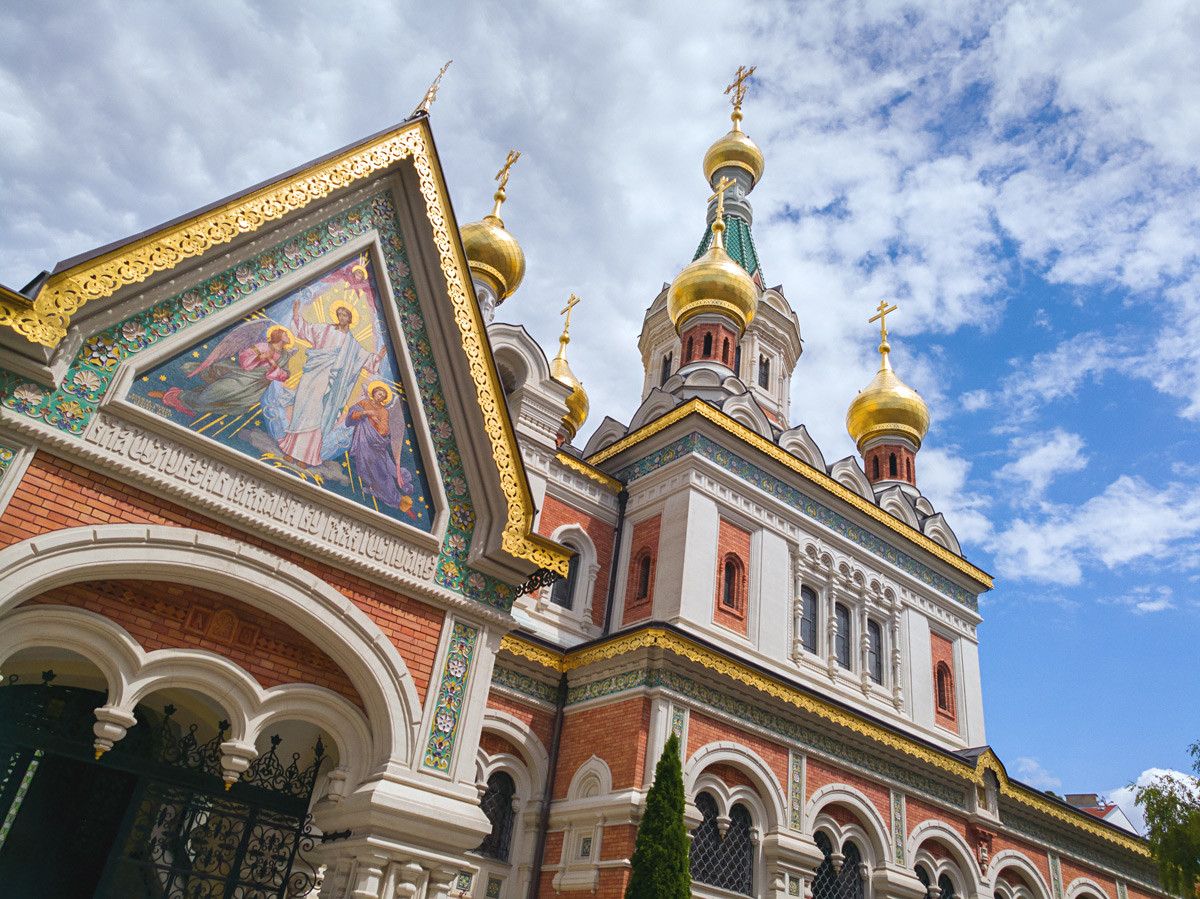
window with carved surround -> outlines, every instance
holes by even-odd
[[[849,840],[843,845],[840,869],[835,864],[833,845],[828,836],[820,830],[814,837],[815,842],[824,855],[824,859],[818,867],[813,878],[811,891],[813,899],[864,899],[864,884],[859,868],[862,861],[862,855],[856,844]]]
[[[690,855],[690,868],[692,881],[746,895],[753,895],[754,848],[751,815],[744,805],[735,803],[730,810],[728,828],[722,836],[718,820],[718,808],[716,800],[707,791],[696,795],[696,806],[704,818],[693,831]]]
[[[552,586],[550,600],[554,604],[568,610],[573,608],[580,561],[580,548],[565,540],[562,544],[571,551],[567,576],[556,580]]]
[[[867,623],[867,673],[871,681],[881,685],[883,681],[883,649],[882,628],[876,620],[869,619]]]
[[[837,664],[843,668],[847,669],[851,668],[851,657],[850,648],[851,644],[850,621],[850,615],[848,609],[840,603],[836,603],[835,610],[836,634],[835,639],[835,653]]]
[[[818,601],[816,593],[809,587],[801,587],[801,615],[800,636],[801,644],[805,650],[811,653],[817,653],[818,615]]]

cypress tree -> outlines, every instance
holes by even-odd
[[[625,899],[690,899],[689,840],[684,818],[684,799],[679,741],[673,733],[665,746],[656,768],[654,782],[648,794],[645,813],[638,828],[633,856],[631,877],[625,892]]]

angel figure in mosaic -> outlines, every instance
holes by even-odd
[[[148,391],[147,396],[160,399],[167,406],[193,418],[208,414],[246,414],[260,404],[264,395],[272,385],[286,381],[289,375],[287,364],[293,353],[294,338],[290,330],[267,319],[254,319],[232,328],[202,362],[186,362],[179,368],[188,379],[197,379],[197,386],[189,389],[173,386],[165,391]]]
[[[302,302],[298,297],[293,304],[292,326],[297,336],[311,345],[305,356],[300,376],[295,388],[288,423],[278,443],[285,459],[302,467],[319,466],[326,460],[322,448],[323,440],[340,422],[347,403],[361,375],[371,376],[377,373],[386,351],[386,344],[374,353],[364,347],[353,330],[358,325],[359,311],[345,300],[336,300],[329,309],[329,322],[309,322],[302,317]],[[310,305],[319,311],[321,307],[319,298]]]
[[[348,451],[363,492],[372,496],[379,502],[405,513],[414,518],[412,494],[414,475],[402,462],[406,427],[402,401],[384,381],[376,380],[368,385],[362,398],[347,413],[344,424],[353,431]]]

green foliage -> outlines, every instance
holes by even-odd
[[[1147,838],[1158,865],[1163,884],[1168,890],[1185,895],[1196,895],[1200,876],[1200,785],[1183,778],[1165,775],[1159,777],[1148,786],[1136,789],[1136,800],[1143,809],[1148,829]],[[1191,745],[1189,751],[1193,759],[1193,770],[1200,776],[1200,742]]]
[[[690,899],[689,839],[684,818],[684,798],[679,741],[673,734],[667,742],[657,765],[654,782],[648,794],[646,810],[638,828],[632,862],[632,875],[625,892],[625,899]]]

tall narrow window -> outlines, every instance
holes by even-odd
[[[801,590],[801,643],[805,650],[814,654],[817,650],[817,598],[815,592],[804,586]]]
[[[939,662],[936,669],[936,678],[937,704],[939,710],[952,715],[954,711],[954,688],[953,677],[949,667],[945,662]]]
[[[685,363],[691,361],[694,357],[694,337],[689,337],[687,345],[687,349]]]
[[[892,453],[889,458],[889,476],[893,478],[897,477],[898,474],[896,454]]]
[[[638,567],[638,580],[636,597],[638,600],[647,598],[649,594],[651,569],[652,562],[650,556],[647,554],[640,559]]]
[[[696,795],[696,806],[703,816],[701,822],[692,832],[690,854],[690,872],[693,881],[744,895],[753,895],[754,845],[751,832],[752,820],[749,811],[740,803],[730,808],[728,829],[722,834],[717,824],[718,812],[716,801],[709,793],[703,792]]]
[[[877,481],[880,477],[880,472],[879,461],[878,456],[872,456],[872,468],[873,478]]]
[[[732,558],[727,558],[724,566],[723,579],[722,604],[728,608],[733,609],[738,609],[738,601],[739,573],[737,561]]]
[[[761,388],[769,388],[770,382],[770,361],[764,356],[760,356],[758,372],[758,383]]]
[[[579,554],[577,548],[570,544],[564,542],[564,546],[573,551],[569,561],[567,577],[554,581],[551,592],[551,602],[568,610],[572,608],[579,562]]]
[[[671,373],[672,354],[666,354],[662,359],[660,377],[660,386],[663,386],[669,378]]]
[[[704,336],[703,351],[703,358],[712,358],[713,342],[713,336],[711,332],[707,332]]]
[[[905,465],[906,463],[907,478],[910,482],[914,480],[913,478],[912,463],[911,459],[906,459]]]
[[[513,798],[515,794],[515,784],[511,776],[504,772],[495,772],[489,777],[486,790],[481,800],[481,809],[491,822],[492,830],[475,851],[479,854],[507,862],[515,814],[513,807]]]
[[[953,883],[946,874],[942,874],[938,879],[938,885],[941,891],[941,899],[955,899],[956,893]]]
[[[868,645],[867,661],[868,673],[871,680],[877,684],[882,684],[882,634],[880,626],[875,620],[869,620],[867,625]]]
[[[837,632],[835,639],[835,652],[837,663],[842,667],[847,669],[851,668],[850,659],[850,617],[847,608],[841,604],[836,604],[835,609],[835,619]]]
[[[740,344],[735,348],[734,359],[734,365],[733,367],[735,376],[741,378],[741,348]]]
[[[722,346],[722,361],[724,364],[728,364],[729,358],[729,342],[728,338],[724,338]]]

